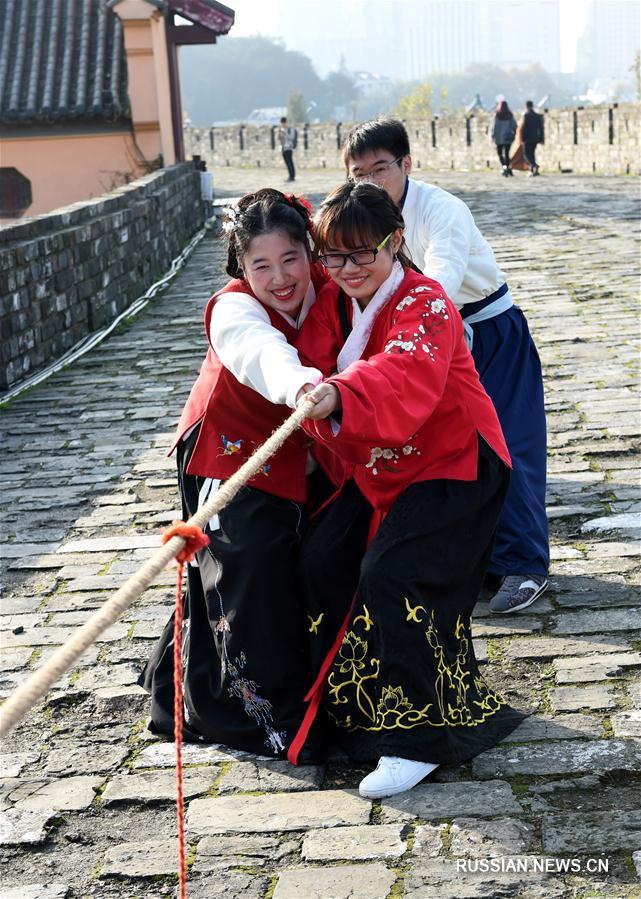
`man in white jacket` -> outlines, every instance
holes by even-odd
[[[405,226],[405,239],[416,267],[440,283],[461,312],[469,344],[482,383],[495,404],[511,454],[513,466],[510,489],[499,524],[495,546],[486,581],[489,593],[494,593],[489,607],[495,612],[510,613],[528,606],[546,590],[549,561],[548,529],[545,508],[546,462],[546,434],[541,365],[523,313],[513,302],[505,276],[497,264],[494,253],[477,228],[470,210],[461,200],[441,188],[409,178],[412,166],[408,134],[400,120],[383,119],[356,126],[349,134],[342,152],[349,178],[372,181],[385,189],[402,210]]]

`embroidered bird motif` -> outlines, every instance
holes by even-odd
[[[256,473],[256,476],[262,474],[267,477],[269,476],[269,473],[271,466],[270,464],[265,464],[258,469]]]
[[[373,621],[370,617],[366,606],[363,604],[363,614],[358,616],[354,618],[354,626],[361,619],[364,623],[364,628],[366,632],[370,630],[373,625]]]
[[[310,624],[309,628],[309,632],[313,634],[318,634],[318,628],[324,616],[324,612],[322,612],[315,621],[310,615],[307,616]]]
[[[223,448],[223,455],[231,455],[235,453],[240,452],[242,443],[242,438],[235,441],[230,441],[225,435],[221,435],[221,437]]]
[[[427,612],[424,606],[419,605],[412,607],[410,605],[407,597],[405,597],[405,603],[408,614],[406,618],[407,622],[413,621],[417,623],[421,623],[421,619],[418,616],[419,611],[423,611],[426,615]]]

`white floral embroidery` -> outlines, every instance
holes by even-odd
[[[235,230],[241,216],[241,211],[236,206],[228,206],[223,211],[225,218],[222,224],[223,231],[227,234]]]
[[[388,341],[384,348],[384,353],[409,353],[413,354],[420,348],[434,363],[436,360],[435,353],[440,347],[427,338],[440,332],[449,318],[445,298],[441,296],[433,300],[427,299],[425,303],[425,311],[421,313],[421,320],[416,326],[416,330],[410,335],[405,331],[398,332],[395,338]],[[414,298],[407,296],[395,307],[399,310],[412,303]],[[421,291],[433,292],[433,288],[425,286],[420,286],[413,289],[414,293]],[[437,316],[436,321],[430,316]]]
[[[384,349],[384,353],[390,353],[395,347],[399,348],[400,352],[412,352],[416,349],[416,345],[415,341],[398,339],[396,340],[388,341]]]
[[[373,475],[377,477],[380,468],[391,473],[398,469],[391,466],[396,466],[402,456],[408,456],[415,452],[419,456],[421,451],[414,447],[409,442],[400,449],[392,447],[383,448],[379,447],[374,447],[370,449],[370,459],[365,468],[371,469]]]
[[[401,311],[406,308],[413,304],[417,299],[418,297],[406,296],[396,305],[396,310]]]

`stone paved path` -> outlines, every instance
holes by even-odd
[[[513,701],[536,711],[507,742],[466,765],[437,772],[436,780],[392,800],[371,803],[354,791],[363,772],[342,763],[301,770],[212,747],[192,746],[185,751],[191,899],[428,899],[432,897],[629,897],[641,895],[641,679],[641,609],[638,546],[639,526],[638,263],[636,186],[631,179],[555,177],[503,180],[491,174],[433,177],[466,199],[508,274],[513,292],[528,314],[545,366],[550,435],[549,502],[554,559],[551,591],[524,614],[496,618],[479,606],[475,622],[476,645],[488,675]],[[211,237],[200,244],[183,273],[144,314],[71,367],[24,395],[2,412],[3,588],[0,691],[6,695],[153,551],[159,529],[177,515],[173,462],[164,458],[169,436],[205,349],[200,321],[206,298],[222,281],[222,250]],[[3,745],[0,827],[3,899],[52,899],[56,897],[155,897],[174,894],[173,745],[153,740],[145,729],[147,697],[134,682],[172,607],[172,575],[166,574],[83,659]],[[223,171],[217,188],[231,196],[252,185],[282,182],[282,173]],[[319,196],[338,179],[339,173],[311,172],[298,187]]]

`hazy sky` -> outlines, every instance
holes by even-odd
[[[587,0],[559,0],[560,10],[561,42],[561,71],[566,72],[573,72],[575,67],[576,43],[582,32],[585,19]],[[228,4],[236,11],[236,22],[229,35],[240,37],[260,33],[266,35],[275,36],[270,19],[270,0],[228,0]],[[340,5],[348,18],[350,2],[354,0],[326,0],[327,5]],[[304,6],[305,0],[291,0],[292,16],[299,15]],[[320,42],[323,40],[322,29],[322,22],[315,21],[314,28]],[[413,0],[413,2],[423,2],[423,0]],[[454,4],[458,0],[448,0]],[[378,0],[369,0],[375,4]],[[299,49],[293,46],[288,49]]]

